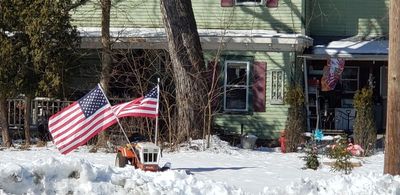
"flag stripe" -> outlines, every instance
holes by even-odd
[[[117,122],[117,120],[105,95],[99,85],[77,101],[73,103],[49,118],[49,131],[57,148],[62,154],[66,154],[72,151],[81,145],[85,144],[87,141],[101,131],[104,130],[113,124]]]
[[[58,145],[61,141],[66,139],[72,134],[74,135],[82,133],[82,132],[79,131],[86,131],[86,129],[90,128],[92,124],[93,124],[101,120],[103,117],[100,116],[111,117],[112,117],[113,114],[110,109],[106,108],[103,108],[94,114],[85,122],[77,122],[71,129],[70,127],[66,128],[67,132],[58,136],[53,137],[54,139],[55,144],[57,144]],[[80,114],[83,115],[83,113]]]
[[[127,117],[145,117],[152,118],[156,118],[157,116],[152,113],[151,114],[141,113],[127,113],[129,114],[124,114],[118,115],[118,118]]]
[[[83,114],[79,115],[76,115],[74,119],[75,120],[69,121],[67,122],[62,125],[59,129],[52,131],[53,139],[55,139],[59,137],[68,131],[69,131],[70,128],[73,128],[77,126],[81,123],[84,122],[85,118]]]
[[[137,113],[139,114],[143,113],[144,114],[154,114],[155,110],[145,110],[141,109],[143,110],[124,110],[124,111],[119,113],[118,115],[133,114]]]
[[[49,118],[49,127],[50,127],[54,124],[58,122],[58,120],[62,119],[63,117],[67,116],[72,112],[73,112],[77,109],[79,109],[79,104],[76,102],[73,103],[60,111],[54,115]]]
[[[157,110],[158,112],[157,105],[157,99],[153,97],[140,97],[129,102],[116,105],[112,106],[112,108],[117,117],[119,118],[131,116],[136,117],[149,117],[154,118],[158,115]]]
[[[89,133],[77,140],[76,140],[67,147],[60,149],[60,151],[62,154],[66,154],[73,150],[79,146],[84,144],[85,143],[100,132],[104,130],[115,123],[113,119],[109,118],[105,119],[106,123],[104,123],[91,130]]]
[[[77,111],[70,115],[66,120],[62,120],[58,123],[53,126],[51,126],[51,132],[53,136],[54,137],[52,138],[57,137],[58,134],[62,133],[69,128],[73,127],[74,126],[80,122],[81,122],[86,119],[80,110],[77,110]]]
[[[70,139],[60,143],[58,148],[61,152],[67,150],[71,148],[75,148],[79,146],[79,142],[80,144],[83,140],[87,140],[91,138],[93,133],[96,132],[98,132],[98,130],[104,129],[110,126],[115,123],[113,118],[103,118],[102,120],[98,121],[95,123],[91,124],[91,128],[87,128],[81,131],[80,132],[79,134],[75,134],[67,139]]]

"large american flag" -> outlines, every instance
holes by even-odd
[[[143,96],[139,98],[133,100],[129,102],[119,104],[112,106],[112,108],[117,117],[120,118],[129,116],[138,117],[149,117],[154,118],[158,116],[158,107],[157,109],[158,103],[157,105],[158,97],[157,99],[158,91],[158,87],[154,87],[152,90],[143,97]]]
[[[117,122],[117,119],[113,113],[110,105],[99,85],[82,98],[50,117],[49,122],[49,130],[53,138],[53,142],[62,154],[66,154],[72,151],[78,147],[84,144],[91,138],[108,127]]]

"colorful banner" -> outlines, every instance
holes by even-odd
[[[324,68],[323,71],[323,75],[321,81],[321,91],[330,91],[335,89],[336,85],[339,80],[344,69],[345,61],[344,59],[340,58],[331,58],[327,60],[327,64]]]

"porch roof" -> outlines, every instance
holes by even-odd
[[[210,29],[198,29],[199,34],[203,49],[209,50],[222,49],[227,50],[260,51],[291,51],[302,52],[306,48],[312,46],[313,42],[312,38],[299,34],[291,34],[277,33],[276,31],[260,30],[232,30]],[[165,30],[162,28],[110,28],[110,34],[114,43],[113,47],[118,48],[149,49],[167,49],[167,42]],[[101,34],[101,27],[86,27],[84,28],[78,28],[82,41],[81,48],[101,48],[101,44],[100,40]]]
[[[326,45],[314,45],[310,54],[304,54],[303,57],[314,59],[324,59],[332,57],[336,57],[345,58],[348,60],[378,60],[387,61],[389,48],[388,45],[388,40],[370,40],[366,41],[346,40],[339,40],[330,42]]]

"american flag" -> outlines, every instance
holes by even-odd
[[[110,105],[99,85],[82,98],[50,117],[49,122],[49,130],[53,138],[53,141],[58,149],[62,154],[66,154],[72,151],[78,147],[84,144],[91,138],[108,127],[117,122],[117,119],[113,113]]]
[[[158,92],[158,88],[154,87],[152,90],[143,97],[143,96],[139,98],[133,100],[129,102],[119,104],[112,106],[112,108],[117,117],[120,118],[129,116],[138,117],[149,117],[154,118],[158,116],[158,107],[157,109],[158,103],[157,105],[158,97],[157,99]]]

